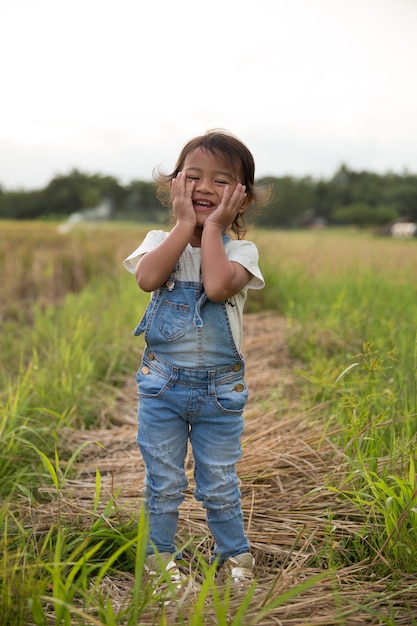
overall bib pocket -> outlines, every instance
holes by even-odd
[[[177,303],[166,300],[162,303],[160,312],[159,323],[159,331],[164,338],[169,341],[174,341],[184,336],[188,314],[190,309],[187,304]]]

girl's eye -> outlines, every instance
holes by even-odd
[[[215,182],[218,184],[226,185],[227,184],[231,184],[228,181],[224,180],[216,180]]]
[[[187,175],[187,179],[192,180],[198,180],[198,177],[189,175]]]

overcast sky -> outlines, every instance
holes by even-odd
[[[0,0],[0,185],[7,189],[44,187],[56,174],[68,174],[73,167],[87,173],[112,174],[124,185],[134,179],[150,180],[155,165],[171,170],[185,141],[214,127],[224,127],[240,137],[254,153],[258,175],[331,177],[342,163],[355,170],[417,172],[417,0]]]

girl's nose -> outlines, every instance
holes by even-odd
[[[210,193],[212,190],[212,186],[209,180],[205,177],[201,177],[197,182],[196,186],[196,190],[200,191],[201,192]]]

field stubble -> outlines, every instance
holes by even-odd
[[[247,408],[242,460],[239,464],[243,507],[249,536],[256,560],[258,585],[244,619],[244,624],[310,626],[355,625],[392,623],[398,626],[410,626],[410,615],[417,615],[417,580],[410,576],[390,576],[380,579],[375,576],[375,563],[366,558],[361,562],[348,562],[348,543],[362,533],[361,518],[346,501],[341,500],[328,486],[340,480],[345,469],[343,455],[331,442],[331,432],[324,435],[321,405],[306,413],[299,400],[299,387],[286,344],[289,330],[285,319],[273,313],[246,315],[244,349],[247,365],[247,380],[251,394]],[[103,503],[115,497],[115,517],[108,522],[114,526],[137,516],[141,506],[144,467],[136,443],[136,385],[133,374],[120,391],[118,402],[103,419],[107,425],[97,430],[68,431],[66,443],[69,450],[88,441],[99,442],[103,447],[91,445],[84,449],[79,477],[67,482],[61,499],[38,508],[32,520],[38,531],[50,526],[51,520],[58,516],[70,523],[71,519],[92,510],[96,471],[100,472]],[[191,536],[194,548],[185,548],[191,572],[198,567],[196,553],[208,557],[211,546],[202,509],[193,499],[193,463],[190,455],[187,466],[189,486],[180,514],[179,539],[185,545]],[[133,586],[132,576],[106,577],[101,588],[117,610],[127,602]],[[280,597],[288,598],[262,617],[262,605]],[[215,609],[208,604],[204,613],[207,624],[216,623]],[[317,575],[323,577],[303,591],[295,591]],[[143,614],[141,624],[154,623],[155,613]],[[192,601],[186,599],[181,609],[181,616],[192,610]],[[174,610],[166,623],[180,623]],[[240,600],[235,600],[236,611]]]

